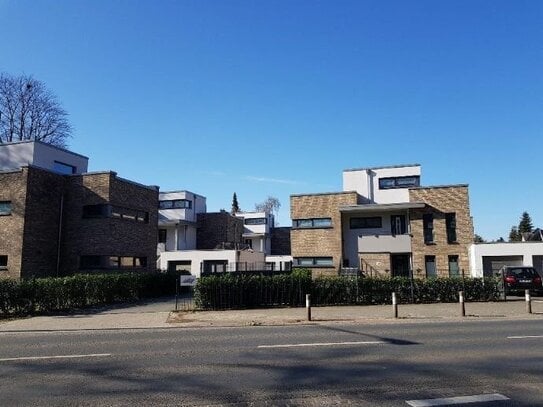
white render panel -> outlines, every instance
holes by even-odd
[[[169,223],[179,220],[191,222],[197,222],[197,213],[205,213],[206,209],[206,198],[188,191],[176,191],[174,192],[161,192],[159,195],[159,201],[168,200],[188,200],[192,202],[192,205],[190,209],[185,209],[181,208],[177,209],[159,209],[159,225],[163,225]]]
[[[239,261],[238,251],[234,250],[185,250],[181,251],[161,252],[159,260],[159,268],[162,270],[167,270],[169,261],[191,261],[191,274],[199,278],[200,276],[201,264],[206,260],[223,260],[232,263]]]
[[[523,266],[534,266],[533,261],[533,256],[543,256],[543,242],[516,242],[512,243],[486,243],[472,244],[469,249],[471,273],[471,277],[483,277],[483,257],[523,256]]]
[[[17,169],[23,166],[33,165],[34,147],[35,143],[18,143],[16,144],[0,144],[0,170],[12,170]]]
[[[65,164],[75,167],[75,174],[87,173],[88,169],[88,158],[77,155],[65,150],[59,149],[43,143],[34,143],[34,150],[33,165],[46,169],[53,170],[56,161]]]
[[[365,235],[358,237],[358,251],[361,253],[411,253],[411,239],[410,235]]]
[[[348,171],[343,171],[343,191],[356,191],[370,203],[376,203],[380,204],[409,202],[409,188],[387,189],[383,190],[379,189],[379,178],[417,176],[421,175],[421,166],[407,166],[405,167],[371,169]]]

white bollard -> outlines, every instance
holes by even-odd
[[[461,315],[463,317],[465,317],[465,307],[463,291],[459,291],[459,299]]]
[[[393,312],[394,318],[398,318],[398,307],[396,294],[394,291],[392,294],[392,298]]]
[[[311,296],[310,294],[306,294],[306,302],[307,316],[307,320],[310,321],[311,321],[311,302],[310,298]]]
[[[532,313],[531,298],[530,292],[527,288],[525,291],[525,295],[526,307],[527,313],[531,314]]]

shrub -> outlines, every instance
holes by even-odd
[[[177,275],[166,273],[116,273],[114,274],[100,274],[88,275],[80,274],[68,277],[32,279],[19,281],[8,279],[0,279],[0,316],[30,314],[70,310],[89,306],[110,304],[118,302],[123,302],[174,294]]]

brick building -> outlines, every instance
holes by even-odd
[[[158,187],[148,187],[120,178],[113,172],[87,173],[87,157],[38,142],[23,142],[0,145],[0,254],[0,277],[24,278],[67,275],[79,272],[113,271],[117,270],[152,271],[156,269],[156,255],[158,204]]]
[[[413,276],[417,277],[454,276],[469,272],[468,248],[473,241],[473,230],[467,185],[452,185],[429,187],[420,187],[420,165],[414,165],[345,170],[343,174],[343,192],[291,195],[291,217],[293,221],[291,236],[292,254],[295,266],[312,268],[315,275],[359,272],[373,276]]]

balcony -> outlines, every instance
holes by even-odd
[[[408,234],[397,235],[385,234],[376,234],[372,235],[362,235],[358,237],[358,253],[411,253],[411,236]]]

